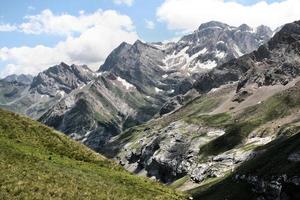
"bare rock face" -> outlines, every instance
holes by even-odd
[[[290,23],[286,25],[278,32],[275,35],[269,42],[259,47],[258,50],[242,57],[231,61],[219,66],[208,73],[199,76],[193,86],[201,92],[206,92],[213,88],[232,81],[239,81],[237,91],[249,84],[256,83],[259,87],[265,85],[271,85],[280,84],[285,85],[292,79],[300,74],[300,56],[299,45],[300,41],[299,36],[300,27],[299,22]]]
[[[201,25],[197,30],[190,34],[183,37],[176,43],[169,43],[165,44],[159,43],[144,43],[140,41],[136,41],[133,45],[123,43],[109,55],[104,64],[100,67],[99,72],[109,71],[119,76],[129,82],[135,85],[138,89],[151,96],[155,95],[166,96],[175,96],[179,94],[184,94],[191,89],[194,81],[194,75],[209,71],[217,66],[235,58],[239,57],[256,49],[262,44],[268,41],[272,35],[272,31],[268,28],[264,26],[258,27],[256,31],[246,25],[238,27],[234,27],[218,22],[213,21]]]
[[[30,88],[31,92],[37,92],[44,95],[48,95],[53,97],[57,95],[58,92],[69,93],[73,90],[84,84],[86,84],[94,78],[94,73],[85,65],[81,66],[73,65],[70,66],[62,62],[61,64],[50,68],[47,70],[38,74],[38,76],[34,78]]]

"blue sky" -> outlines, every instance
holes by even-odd
[[[18,23],[22,23],[24,16],[37,14],[44,9],[49,9],[56,13],[68,13],[76,16],[81,9],[88,13],[93,12],[99,9],[105,10],[110,9],[116,10],[131,17],[141,38],[146,41],[163,41],[176,36],[174,32],[167,29],[165,23],[157,23],[155,26],[155,30],[150,30],[145,27],[145,20],[150,20],[154,22],[156,21],[156,10],[165,0],[136,0],[131,6],[115,4],[112,0],[21,0],[9,0],[2,4],[0,8],[0,22],[13,24]],[[46,35],[28,35],[16,32],[1,32],[0,46],[13,47],[23,45],[33,46],[38,44],[53,45],[62,38]],[[238,0],[236,1],[245,5],[253,5],[261,0]],[[278,2],[278,0],[267,0],[267,2]]]
[[[107,55],[122,39],[132,43],[136,38],[147,42],[171,40],[195,29],[202,23],[211,20],[219,20],[236,26],[244,22],[254,26],[264,23],[274,28],[279,25],[297,19],[298,11],[290,11],[289,7],[297,7],[297,0],[268,0],[264,3],[260,0],[166,0],[21,0],[11,0],[7,1],[1,0],[0,15],[0,77],[12,73],[30,73],[35,74],[61,59],[66,59],[67,62],[79,62],[90,64],[96,69],[98,65],[102,63]],[[53,30],[49,30],[47,23],[53,23],[52,17],[56,21],[65,19],[61,15],[66,15],[75,17],[70,22],[74,22],[74,26],[85,26],[81,29],[74,31],[71,24],[66,34],[56,34],[55,31],[60,32],[60,27],[53,25]],[[86,32],[94,31],[95,41],[106,50],[95,48],[100,53],[94,52],[89,55],[80,56],[87,53],[78,51],[81,47],[89,50],[93,49],[92,42]],[[109,19],[105,18],[108,10],[116,12],[107,15],[116,17],[115,21],[119,20],[118,25],[110,27]],[[87,25],[80,21],[80,15],[87,17],[93,17],[91,24]],[[240,10],[251,13],[240,17]],[[121,34],[110,37],[109,31]],[[89,29],[93,26],[98,26],[97,32]],[[264,17],[264,10],[271,18]],[[57,51],[65,55],[57,57]],[[109,25],[109,29],[103,32],[99,29],[105,29]],[[274,6],[276,2],[280,3],[278,7]],[[99,27],[98,22],[105,21]],[[66,52],[62,48],[69,48]],[[107,41],[102,44],[100,40]],[[39,26],[38,32],[35,25]],[[73,43],[76,48],[72,49]],[[41,17],[44,21],[37,19]],[[23,24],[27,24],[26,29]],[[279,11],[278,18],[272,16],[277,16]]]

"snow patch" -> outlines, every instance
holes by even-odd
[[[158,93],[163,91],[163,90],[156,87],[155,88],[155,92]]]
[[[167,78],[168,76],[168,74],[165,74],[161,77],[163,78]]]
[[[95,73],[97,77],[104,75],[103,74],[103,72],[99,72]]]
[[[215,44],[225,44],[225,42],[223,41],[219,41]]]
[[[86,85],[87,84],[83,84],[79,86],[79,90],[83,89]]]
[[[60,91],[57,91],[56,95],[60,95],[61,97],[61,98],[65,96],[66,93],[62,90],[58,90]]]
[[[209,60],[203,63],[198,63],[193,67],[189,69],[191,72],[196,72],[200,69],[212,69],[216,67],[217,65],[216,61],[212,60],[214,61]]]
[[[124,79],[120,78],[122,77],[117,77],[117,80],[122,83],[122,84],[127,90],[131,89],[135,89],[136,87],[133,85],[129,83]]]
[[[217,50],[216,55],[217,58],[222,59],[226,56],[226,53],[223,51],[221,51]]]
[[[191,56],[185,52],[190,48],[188,46],[184,48],[179,52],[177,53],[175,52],[171,55],[166,56],[163,62],[165,65],[166,66],[161,66],[166,70],[168,70],[172,68],[179,68],[184,69],[188,67],[192,61],[198,57],[198,56],[206,53],[207,52],[207,48],[204,48]]]
[[[171,94],[175,92],[175,91],[176,90],[172,89],[167,92],[170,94]]]
[[[233,47],[238,56],[240,57],[244,55],[240,50],[240,48],[235,44],[234,43],[234,47]]]

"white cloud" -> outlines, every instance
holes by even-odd
[[[127,6],[131,6],[133,4],[134,0],[113,0],[115,4],[119,4],[118,5],[122,4],[126,4]]]
[[[155,29],[155,23],[153,21],[149,20],[145,20],[145,22],[146,26],[145,24],[146,28],[151,30]]]
[[[74,33],[81,33],[85,31],[94,27],[99,26],[109,27],[113,29],[120,27],[120,25],[124,24],[123,28],[129,29],[133,29],[132,23],[129,17],[124,15],[120,18],[118,14],[114,11],[110,10],[103,12],[101,9],[91,14],[87,14],[83,11],[79,11],[80,16],[75,16],[67,14],[56,15],[51,12],[53,11],[47,9],[36,15],[24,16],[27,21],[19,25],[19,30],[25,33],[30,34],[43,34],[66,35],[70,35]]]
[[[49,47],[41,45],[33,47],[23,47],[7,48],[5,47],[0,49],[0,61],[8,63],[0,73],[1,77],[14,73],[27,73],[36,74],[45,69],[62,61],[69,63],[83,64],[87,64],[94,69],[98,69],[100,64],[104,61],[108,54],[122,42],[125,41],[132,44],[138,37],[138,36],[134,29],[132,21],[128,16],[119,14],[115,11],[110,10],[106,11],[98,11],[90,15],[82,13],[78,16],[62,15],[54,15],[51,11],[47,10],[42,12],[41,15],[45,12],[49,14],[47,20],[44,19],[42,24],[49,24],[49,27],[46,27],[38,25],[35,28],[34,24],[32,29],[27,28],[33,32],[40,33],[54,33],[54,31],[62,32],[67,35],[66,39],[60,42],[53,47]],[[75,36],[70,33],[76,30],[79,34],[79,36]],[[65,20],[66,20],[70,23],[68,24]]]
[[[157,9],[157,16],[160,21],[167,23],[169,29],[176,30],[189,30],[189,31],[197,29],[200,24],[213,20],[224,22],[233,25],[237,26],[243,23],[246,23],[251,26],[255,27],[262,24],[267,25],[274,29],[286,23],[300,19],[300,11],[299,13],[300,4],[300,0],[285,0],[280,2],[268,3],[264,1],[259,2],[253,5],[244,5],[232,1],[230,2],[222,0],[165,0],[163,4]]]
[[[0,23],[0,32],[11,32],[17,30],[17,27],[15,25],[7,24]]]

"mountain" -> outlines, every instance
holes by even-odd
[[[218,22],[209,22],[200,26],[195,32],[182,38],[178,43],[145,43],[138,40],[132,45],[123,43],[110,54],[104,63],[96,73],[84,65],[68,65],[64,63],[51,67],[35,76],[31,83],[25,86],[19,86],[16,82],[1,88],[2,92],[0,106],[3,108],[27,115],[61,131],[73,138],[100,152],[109,139],[121,133],[128,128],[145,122],[151,119],[158,113],[165,114],[179,107],[193,96],[183,95],[192,89],[197,74],[206,72],[208,68],[203,65],[207,62],[216,63],[211,68],[231,59],[253,50],[270,38],[271,32],[269,28],[262,26],[253,31],[250,27],[243,25],[239,27],[234,27]],[[190,71],[191,66],[198,68]]]
[[[172,96],[185,93],[191,88],[194,79],[192,75],[204,72],[232,59],[239,57],[256,49],[262,44],[268,41],[272,35],[272,31],[267,26],[261,26],[254,30],[245,24],[238,27],[234,27],[218,22],[213,21],[201,25],[199,29],[190,34],[183,37],[176,43],[169,43],[165,44],[159,43],[144,43],[140,41],[136,41],[133,45],[123,43],[110,54],[103,65],[100,67],[99,72],[111,72],[119,76],[129,82],[135,85],[142,91],[148,95],[153,95],[155,92],[161,95],[165,94]]]
[[[29,84],[25,84],[18,82],[8,82],[2,81],[2,87],[0,88],[2,101],[0,103],[0,107],[16,112],[24,114],[33,118],[37,119],[43,115],[50,108],[60,100],[64,95],[69,93],[73,90],[85,84],[93,79],[96,74],[85,66],[79,66],[73,65],[69,66],[64,63],[60,64],[52,67],[40,73],[35,77],[32,80]]]
[[[273,33],[267,26],[260,26],[254,29],[244,24],[236,28],[223,23],[213,21],[201,25],[196,31],[183,37],[176,43],[146,43],[138,40],[133,44],[123,43],[112,51],[98,71],[94,72],[84,65],[68,65],[64,63],[54,66],[42,72],[29,84],[0,81],[0,107],[24,114],[60,131],[100,153],[115,160],[127,170],[138,175],[147,176],[192,194],[195,199],[297,199],[299,182],[299,174],[296,169],[299,165],[298,144],[300,114],[300,22],[289,23]],[[237,196],[242,190],[244,195]]]
[[[129,129],[110,140],[101,152],[106,155],[119,161],[119,163],[131,172],[155,178],[165,183],[171,184],[178,189],[190,191],[198,199],[298,199],[293,196],[299,196],[299,172],[295,169],[299,166],[298,153],[300,110],[300,79],[299,74],[300,62],[300,20],[286,25],[268,42],[262,45],[256,50],[239,58],[224,63],[207,72],[195,75],[194,89],[198,91],[191,90],[177,100],[182,105],[176,105],[173,110],[146,123]]]
[[[146,121],[150,119],[162,105],[153,98],[140,93],[136,87],[125,80],[110,73],[106,73],[101,75],[85,85],[73,91],[64,97],[55,105],[46,112],[39,120],[40,121],[65,133],[73,138],[82,142],[88,146],[96,150],[100,149],[105,143],[109,139],[113,136],[117,135],[127,128]]]
[[[2,79],[2,81],[7,82],[16,82],[26,84],[30,84],[32,82],[33,78],[33,76],[32,75],[28,75],[22,74],[20,75],[10,75]]]
[[[39,123],[33,121],[29,119],[6,111],[0,110],[0,162],[1,176],[0,195],[2,199],[31,199],[35,198],[42,199],[144,199],[184,199],[183,195],[153,181],[131,175],[116,164],[110,161],[60,133]]]
[[[278,32],[274,36],[269,42],[261,46],[255,51],[236,60],[233,60],[223,65],[217,67],[208,73],[200,75],[194,85],[197,90],[201,92],[206,92],[213,88],[232,81],[239,81],[238,91],[250,84],[257,84],[259,87],[265,85],[273,85],[279,83],[286,85],[292,79],[299,75],[299,36],[300,26],[299,22],[295,22],[286,25]],[[242,79],[238,79],[242,76]]]
[[[43,95],[47,95],[54,98],[57,94],[65,95],[63,94],[68,94],[73,90],[81,86],[86,84],[92,80],[95,76],[94,72],[89,69],[86,65],[81,66],[73,65],[70,66],[64,63],[62,63],[56,66],[51,67],[45,71],[38,74],[33,80],[31,84],[30,91],[32,93],[36,92]]]

